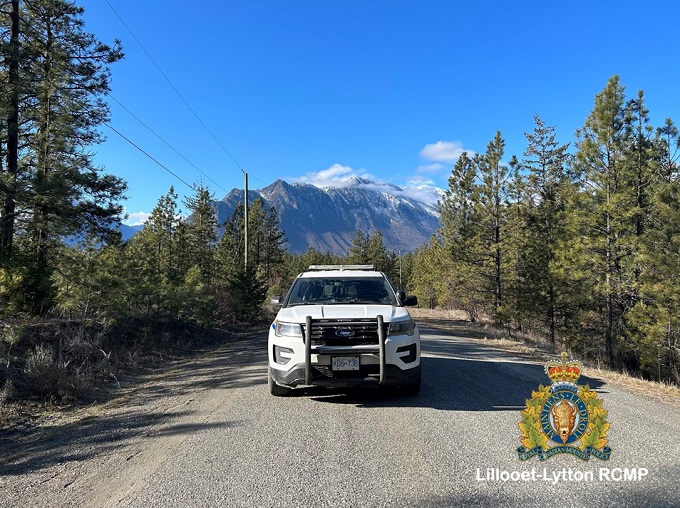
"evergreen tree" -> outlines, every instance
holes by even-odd
[[[4,64],[0,69],[0,117],[6,121],[6,128],[0,128],[0,266],[6,265],[11,260],[14,236],[16,204],[18,185],[17,177],[19,173],[19,129],[20,95],[21,97],[19,66],[22,59],[22,48],[20,42],[20,23],[19,0],[4,3],[2,10],[0,10],[2,34],[0,41],[0,50]]]
[[[178,268],[178,258],[180,249],[176,244],[176,236],[180,223],[177,201],[178,195],[173,191],[175,187],[171,186],[168,193],[160,198],[146,222],[145,227],[152,246],[155,270],[171,283],[176,283],[182,278],[182,273]]]
[[[279,277],[273,270],[283,263],[285,235],[280,228],[280,224],[276,210],[272,207],[265,209],[264,199],[258,198],[249,205],[249,262],[262,277],[266,280]],[[244,206],[239,203],[230,218],[225,222],[224,233],[217,246],[216,258],[220,273],[221,280],[225,281],[233,277],[245,265],[244,252]]]
[[[460,156],[453,169],[448,181],[448,187],[439,203],[439,210],[441,219],[441,230],[447,245],[451,250],[451,254],[455,262],[473,262],[472,248],[473,240],[475,235],[474,230],[477,219],[475,212],[474,204],[477,199],[477,160],[471,160],[465,151]]]
[[[355,234],[347,256],[347,260],[348,264],[370,264],[369,246],[370,236],[369,232],[365,233],[360,229],[358,229]]]
[[[244,267],[231,276],[229,283],[229,289],[233,299],[235,316],[238,321],[251,321],[257,318],[265,301],[268,287],[267,282],[264,278],[258,275],[256,269],[252,264],[247,267]]]
[[[493,140],[489,142],[485,155],[480,159],[479,176],[481,183],[479,187],[477,204],[480,221],[478,253],[482,258],[483,275],[493,295],[493,309],[494,315],[503,319],[501,315],[503,311],[503,274],[505,231],[505,210],[504,205],[507,195],[507,188],[508,168],[501,163],[504,153],[505,142],[499,130]]]
[[[2,50],[8,57],[0,65],[9,67],[8,100],[1,108],[8,113],[8,129],[3,136],[7,139],[7,163],[0,188],[3,205],[0,227],[2,259],[9,259],[20,233],[27,264],[25,294],[34,312],[43,313],[49,309],[54,290],[50,282],[53,268],[49,254],[64,235],[88,233],[109,236],[111,224],[119,220],[122,209],[118,202],[125,190],[125,185],[119,178],[104,174],[93,162],[93,155],[87,148],[102,140],[97,128],[108,119],[108,108],[101,97],[109,91],[109,65],[123,57],[119,45],[107,46],[83,30],[82,8],[64,0],[35,0],[30,2],[12,2],[12,14],[3,20],[11,24],[9,45]],[[17,18],[22,21],[16,38]],[[17,54],[22,64],[16,68]]]
[[[625,267],[630,261],[634,245],[634,230],[630,227],[634,222],[636,200],[630,177],[630,162],[627,158],[630,135],[626,122],[626,112],[624,106],[624,90],[617,75],[609,80],[605,89],[596,96],[594,108],[588,117],[584,127],[578,131],[577,151],[574,166],[581,180],[581,190],[569,213],[569,220],[576,225],[576,230],[572,232],[581,238],[571,238],[569,249],[574,255],[572,261],[574,272],[580,272],[592,281],[591,285],[598,301],[593,310],[600,315],[604,323],[604,342],[605,360],[610,367],[615,364],[616,343],[623,333],[625,306],[624,299]]]
[[[249,218],[249,228],[253,233],[252,237],[254,241],[250,244],[253,259],[260,274],[267,280],[273,275],[273,269],[282,263],[283,246],[286,242],[285,235],[280,228],[280,224],[276,210],[272,207],[266,210],[263,198],[257,198],[252,204],[250,208],[252,212]]]
[[[185,205],[190,212],[190,217],[187,223],[187,232],[188,248],[192,262],[199,268],[202,280],[205,284],[210,285],[213,279],[215,262],[214,253],[217,240],[217,220],[216,213],[213,207],[214,197],[207,187],[197,185],[193,196],[186,198]]]
[[[506,301],[505,306],[509,321],[509,326],[522,330],[534,309],[528,302],[527,295],[529,288],[528,281],[531,262],[527,254],[529,245],[527,222],[528,216],[528,208],[526,184],[519,161],[514,155],[509,164],[509,173],[511,177],[508,183],[506,210],[507,215],[506,266]]]
[[[680,138],[677,126],[673,122],[671,118],[666,118],[664,126],[657,129],[656,136],[656,143],[659,148],[659,177],[662,182],[669,183],[678,177],[678,166],[677,161],[680,154]]]
[[[477,204],[479,200],[479,186],[477,178],[481,157],[477,155],[472,160],[464,152],[454,166],[448,181],[448,187],[439,203],[441,222],[441,239],[434,237],[426,250],[416,252],[414,274],[416,280],[421,277],[421,263],[433,256],[439,256],[439,265],[433,265],[428,260],[424,266],[428,267],[429,277],[434,277],[442,281],[438,284],[431,278],[425,285],[430,293],[427,297],[431,303],[433,299],[441,305],[450,300],[453,304],[466,311],[474,321],[478,319],[486,304],[486,294],[483,290],[480,267],[482,262],[478,252],[478,232],[481,220]],[[440,272],[438,266],[446,266],[448,274]],[[423,282],[417,282],[417,286],[422,288]]]
[[[174,306],[171,301],[182,277],[177,271],[173,259],[178,253],[174,246],[174,238],[178,225],[176,195],[172,186],[168,193],[160,198],[145,223],[143,229],[130,240],[128,251],[131,261],[129,268],[133,275],[129,297],[134,310],[148,317],[152,315],[158,317],[162,314],[171,313]]]
[[[637,211],[643,211],[643,231],[640,239],[640,250],[635,267],[635,304],[626,316],[626,340],[622,344],[626,359],[626,368],[641,372],[647,376],[662,381],[680,383],[680,302],[678,296],[680,292],[680,246],[678,240],[680,236],[680,186],[677,160],[678,140],[678,131],[671,119],[666,119],[664,126],[658,129],[653,140],[654,150],[651,165],[655,169],[650,184],[645,193],[647,206],[638,206]],[[633,159],[639,161],[642,155]]]
[[[370,236],[367,247],[367,252],[368,264],[373,265],[375,269],[384,272],[392,281],[395,273],[394,257],[385,249],[383,235],[381,231],[376,231]]]
[[[629,362],[628,367],[638,370],[659,381],[669,381],[680,385],[680,181],[676,178],[662,186],[655,195],[652,204],[651,222],[656,225],[645,234],[643,251],[644,267],[639,278],[639,297],[626,320],[631,336],[624,346]],[[630,364],[634,358],[636,364]]]
[[[561,145],[555,140],[555,128],[548,126],[536,115],[534,132],[525,134],[529,144],[524,154],[523,168],[528,171],[527,184],[527,245],[526,249],[527,269],[527,279],[525,297],[527,307],[533,309],[533,314],[546,324],[550,340],[553,344],[556,338],[558,314],[557,302],[559,285],[555,271],[554,261],[559,241],[564,235],[565,186],[570,182],[568,173],[571,157],[568,152],[569,144]]]
[[[431,239],[429,243],[422,246],[413,253],[413,266],[409,282],[410,289],[418,298],[420,304],[432,309],[438,307],[448,307],[455,306],[459,308],[463,308],[468,311],[473,320],[479,315],[469,305],[468,301],[458,302],[452,301],[452,286],[456,281],[455,271],[453,269],[451,258],[446,255],[446,250],[441,239],[435,235]]]
[[[228,281],[240,270],[244,267],[245,260],[244,255],[244,246],[245,242],[244,233],[244,206],[240,202],[236,207],[230,218],[227,219],[224,225],[223,234],[218,243],[215,256],[217,265],[218,275],[218,280],[221,285],[227,285]]]
[[[120,242],[102,246],[96,238],[90,237],[74,247],[65,246],[59,251],[57,268],[55,272],[56,298],[56,307],[60,314],[65,315],[70,319],[103,321],[108,322],[125,315],[128,310],[128,288],[135,283],[126,276],[125,248]]]

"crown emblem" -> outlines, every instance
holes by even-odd
[[[562,352],[560,362],[556,361],[551,361],[546,364],[545,371],[553,384],[558,383],[566,383],[575,384],[582,372],[584,366],[579,362],[574,360],[570,361],[567,361],[568,355],[566,352]]]

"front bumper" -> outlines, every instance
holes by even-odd
[[[305,385],[344,387],[378,385],[394,387],[406,387],[415,385],[420,377],[420,343],[419,332],[416,325],[413,335],[386,336],[387,324],[382,322],[382,316],[378,316],[377,327],[378,332],[374,342],[357,345],[343,345],[342,341],[324,342],[312,337],[311,331],[316,325],[309,317],[304,329],[310,331],[310,336],[305,332],[304,338],[296,337],[276,336],[272,328],[269,337],[269,363],[272,379],[278,385],[289,387]],[[359,360],[359,370],[342,371],[332,370],[332,357],[353,357]]]
[[[312,365],[313,374],[311,386],[340,387],[344,388],[362,386],[384,386],[397,388],[412,386],[420,377],[420,365],[404,371],[395,365],[385,365],[385,379],[381,385],[378,370],[375,366],[362,366],[361,371],[347,372],[332,372],[329,367]],[[305,376],[306,372],[304,364],[299,364],[287,371],[271,369],[272,378],[275,383],[282,386],[293,387],[306,385]]]

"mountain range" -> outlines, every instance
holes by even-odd
[[[303,253],[311,247],[321,252],[329,252],[342,255],[346,254],[358,230],[372,234],[379,230],[382,234],[385,247],[394,251],[411,252],[426,242],[440,225],[437,205],[423,202],[409,197],[404,190],[394,185],[374,182],[354,175],[341,186],[321,187],[303,183],[289,183],[279,180],[260,190],[249,191],[249,201],[262,197],[267,208],[274,206],[280,221],[280,226],[288,242],[285,248],[292,253]],[[220,225],[232,215],[237,205],[243,201],[243,190],[233,189],[220,201],[214,203]]]

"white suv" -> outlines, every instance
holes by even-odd
[[[283,302],[277,297],[272,298],[271,303],[281,307],[269,331],[268,344],[270,393],[277,396],[287,395],[293,387],[310,385],[344,387],[368,385],[397,387],[410,394],[417,394],[421,385],[420,338],[418,327],[404,306],[417,304],[417,298],[395,290],[385,275],[366,265],[312,265],[309,270],[297,276]]]

